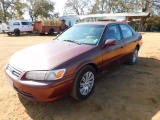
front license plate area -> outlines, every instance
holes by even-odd
[[[7,79],[8,83],[13,89],[13,82],[8,76]]]

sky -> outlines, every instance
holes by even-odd
[[[64,6],[67,1],[68,0],[53,0],[51,1],[55,2],[55,12],[59,12],[61,16],[62,14],[63,16]]]
[[[54,2],[55,2],[55,12],[59,12],[61,17],[63,15],[64,7],[64,6],[67,1],[68,0],[50,0]],[[28,12],[27,12],[23,15],[26,20],[29,20],[30,18],[28,14]]]

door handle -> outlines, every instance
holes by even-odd
[[[124,48],[124,46],[121,46],[121,48]]]

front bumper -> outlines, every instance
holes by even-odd
[[[52,101],[67,95],[70,94],[72,86],[73,78],[72,76],[69,76],[63,79],[55,81],[35,81],[31,80],[29,81],[16,79],[9,73],[11,72],[5,69],[5,72],[9,82],[14,89],[21,95],[26,98],[33,101],[46,102]]]
[[[8,30],[4,30],[5,33],[9,33],[11,31]]]

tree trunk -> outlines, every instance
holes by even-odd
[[[2,4],[2,7],[3,11],[2,9],[3,13],[3,20],[6,24],[6,15],[5,4],[4,0],[1,0]]]

